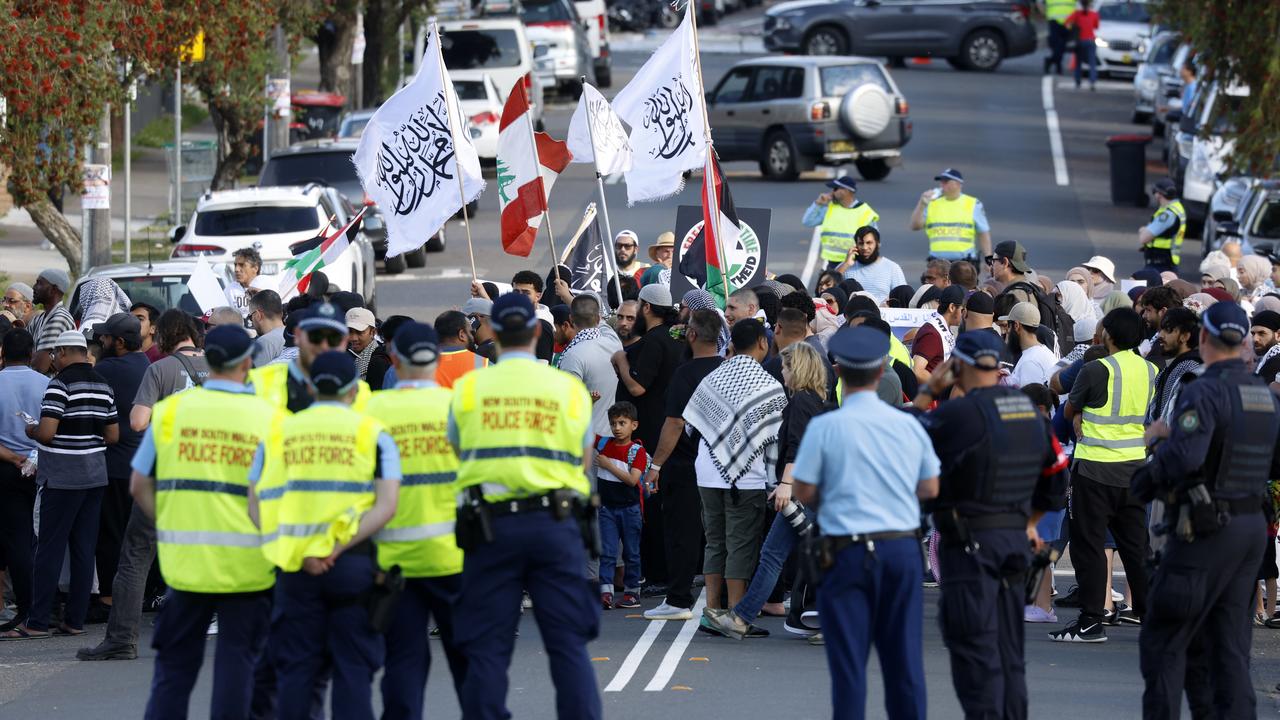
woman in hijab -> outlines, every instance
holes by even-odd
[[[1070,269],[1066,275],[1066,280],[1079,286],[1083,291],[1088,299],[1093,299],[1094,280],[1091,272],[1086,268],[1079,266]]]
[[[864,291],[863,287],[856,279],[850,278],[842,279],[838,284],[839,287],[847,293],[850,297],[855,293]]]
[[[886,304],[890,307],[903,308],[909,308],[915,293],[915,289],[908,285],[901,285],[892,289]]]
[[[1123,307],[1132,308],[1133,303],[1126,293],[1116,290],[1108,293],[1102,301],[1102,306],[1103,316],[1115,309]]]
[[[1218,301],[1214,296],[1202,292],[1200,293],[1195,293],[1187,297],[1183,302],[1184,306],[1196,313],[1198,318],[1206,308]]]
[[[1098,321],[1096,309],[1079,284],[1069,280],[1065,280],[1058,283],[1056,287],[1062,307],[1077,326],[1090,320]],[[1092,338],[1092,330],[1088,336]]]
[[[1249,255],[1242,257],[1237,268],[1237,276],[1247,299],[1255,301],[1267,293],[1272,291],[1270,276],[1271,272],[1271,263],[1269,259],[1258,255]]]
[[[833,286],[825,290],[821,295],[821,299],[825,301],[831,313],[837,316],[841,315],[848,300],[848,295],[838,286]]]

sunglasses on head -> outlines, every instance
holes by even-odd
[[[307,338],[310,343],[314,345],[325,343],[332,347],[337,345],[347,336],[335,330],[323,328],[307,330]]]

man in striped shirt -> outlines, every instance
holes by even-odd
[[[9,637],[47,637],[64,554],[70,549],[70,590],[63,624],[54,629],[55,634],[82,635],[92,583],[101,504],[107,480],[105,448],[119,439],[117,410],[110,384],[89,365],[86,339],[82,333],[68,329],[53,342],[55,362],[59,372],[50,381],[43,399],[39,423],[28,427],[27,434],[39,444],[36,484],[40,487],[40,521],[35,558],[32,606],[27,622],[5,635]]]
[[[58,269],[50,268],[41,272],[33,289],[33,301],[43,306],[43,311],[32,320],[29,330],[36,344],[31,367],[39,372],[48,374],[52,366],[56,340],[66,331],[75,329],[75,320],[61,303],[70,286],[70,278],[66,272]]]

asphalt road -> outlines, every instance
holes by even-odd
[[[984,200],[996,240],[1015,239],[1027,245],[1033,265],[1060,280],[1065,270],[1096,253],[1108,254],[1122,269],[1139,265],[1132,236],[1150,211],[1109,205],[1104,137],[1136,129],[1127,124],[1130,97],[1124,84],[1103,83],[1097,93],[1074,91],[1066,81],[1050,81],[1065,151],[1062,161],[1067,183],[1060,186],[1050,143],[1038,58],[1015,59],[993,75],[959,73],[940,63],[893,71],[910,104],[916,135],[905,151],[905,164],[880,183],[863,183],[861,195],[881,212],[886,254],[903,264],[909,278],[919,274],[925,252],[924,235],[905,230],[911,207],[939,169],[952,165],[966,173],[968,191]],[[702,635],[690,623],[648,623],[635,612],[616,610],[604,614],[600,638],[591,645],[608,719],[681,716],[808,719],[829,715],[828,682],[823,652],[783,632],[780,619],[761,619],[772,638],[740,642]],[[0,719],[41,720],[139,717],[145,705],[154,653],[144,645],[139,661],[82,664],[74,659],[75,648],[99,642],[103,626],[91,626],[89,638],[0,644]],[[1048,642],[1045,626],[1028,626],[1026,649],[1032,718],[1068,714],[1121,720],[1140,717],[1141,680],[1137,665],[1137,629],[1118,628],[1104,645],[1064,645]],[[787,184],[763,182],[749,162],[726,165],[737,205],[773,209],[770,270],[802,273],[812,234],[798,220],[829,171],[822,168],[810,178]],[[447,250],[430,256],[428,267],[392,278],[379,276],[379,311],[427,318],[466,300],[470,266],[461,226],[451,222]],[[512,668],[509,707],[521,718],[553,718],[555,697],[533,617],[525,616]],[[504,256],[498,244],[496,194],[487,192],[472,228],[480,276],[507,281],[520,268],[549,269],[545,236],[531,259]],[[936,628],[936,589],[926,591],[925,654],[931,718],[962,718],[950,681],[949,662]],[[615,230],[634,227],[646,243],[674,223],[674,205],[697,203],[696,183],[674,201],[627,208],[623,184],[606,187]],[[1254,685],[1259,694],[1259,716],[1274,716],[1280,709],[1274,686],[1280,679],[1280,632],[1257,630],[1254,637]],[[565,237],[596,187],[588,166],[574,165],[558,182],[551,200],[557,237]],[[427,693],[428,717],[457,717],[457,705],[442,661],[433,667]],[[615,87],[620,89],[644,60],[643,54],[619,53]],[[563,136],[573,105],[562,103],[548,109],[547,126],[555,136]],[[208,662],[194,694],[192,718],[205,717],[210,689]],[[878,665],[871,663],[869,717],[884,717]],[[737,56],[707,53],[703,60],[707,80],[717,80]],[[151,616],[144,616],[144,643],[149,641]],[[1063,590],[1072,579],[1059,577]]]

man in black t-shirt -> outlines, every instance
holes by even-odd
[[[722,330],[722,320],[715,310],[700,310],[693,312],[686,326],[686,337],[693,356],[674,371],[667,388],[661,433],[645,482],[659,490],[660,494],[669,585],[665,601],[657,607],[645,612],[645,618],[663,620],[686,620],[691,618],[694,601],[692,586],[702,548],[702,526],[701,507],[694,466],[700,437],[683,420],[685,408],[701,381],[724,361],[717,353],[717,341]]]
[[[669,382],[684,356],[686,347],[684,343],[671,337],[670,330],[677,317],[667,285],[655,284],[642,288],[639,298],[641,317],[647,330],[634,352],[617,351],[612,359],[620,380],[616,400],[629,400],[638,408],[640,426],[639,438],[647,450],[655,449],[665,416],[665,399]]]

